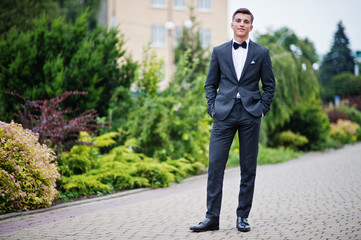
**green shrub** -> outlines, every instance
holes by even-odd
[[[299,134],[294,133],[291,131],[284,131],[278,134],[277,134],[274,140],[274,144],[277,146],[281,146],[288,147],[295,150],[299,149],[303,146],[308,143],[308,139],[306,137]]]
[[[336,124],[332,124],[331,127],[330,135],[331,139],[337,143],[344,144],[354,143],[356,142],[358,138],[357,136],[357,132],[360,127],[360,125],[356,123],[354,123],[349,120],[347,120],[339,119]]]
[[[356,133],[357,141],[361,141],[361,126],[357,129]]]
[[[326,101],[332,101],[335,95],[336,96],[356,96],[360,94],[361,90],[361,78],[360,76],[356,77],[352,72],[343,72],[333,76],[325,87],[322,92],[322,98]]]
[[[13,122],[9,124],[0,121],[0,213],[4,213],[16,211],[35,209],[43,207],[48,207],[57,196],[58,192],[55,188],[56,179],[60,178],[56,165],[51,162],[56,158],[54,152],[45,145],[41,145],[38,141],[38,136],[31,131],[23,129],[21,125]]]
[[[197,161],[206,164],[208,160],[208,150],[210,126],[209,122],[210,118],[206,112],[206,102],[204,96],[204,86],[205,76],[198,73],[196,78],[191,78],[198,63],[196,60],[193,65],[188,61],[190,52],[186,52],[184,56],[180,59],[173,79],[169,84],[175,87],[170,87],[161,92],[158,91],[156,78],[159,80],[161,69],[161,61],[158,60],[154,54],[146,58],[142,65],[142,70],[137,78],[136,85],[138,90],[134,97],[134,110],[128,116],[128,122],[126,128],[129,134],[127,138],[136,138],[139,143],[137,150],[152,158],[156,158],[161,161],[165,161],[169,158],[176,159],[185,158],[193,162]]]
[[[291,117],[289,123],[285,124],[284,129],[289,130],[295,133],[305,136],[309,142],[302,147],[303,150],[321,150],[327,147],[326,145],[329,134],[330,128],[330,123],[327,115],[322,110],[321,104],[315,103],[311,103],[303,105],[298,105]]]

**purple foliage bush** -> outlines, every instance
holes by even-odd
[[[58,192],[55,187],[56,181],[60,177],[57,166],[53,162],[55,158],[55,154],[52,149],[43,144],[42,146],[38,141],[38,135],[29,130],[25,129],[19,124],[13,122],[9,123],[0,122],[0,214],[17,211],[30,210],[50,206],[53,200],[58,196]]]
[[[61,109],[61,103],[72,95],[84,95],[88,93],[84,92],[65,92],[49,100],[41,100],[33,101],[25,99],[21,95],[9,92],[5,92],[18,97],[24,100],[25,103],[22,106],[22,110],[18,110],[17,116],[18,116],[24,128],[30,129],[39,135],[39,142],[44,143],[53,148],[56,152],[69,150],[76,142],[80,132],[83,131],[90,133],[94,133],[93,130],[99,127],[95,118],[97,114],[95,110],[89,110],[79,114],[77,117],[69,119],[65,116],[75,112],[75,110],[65,109]]]
[[[344,96],[343,95],[342,100],[347,100],[348,106],[350,107],[354,107],[360,111],[361,111],[361,95],[357,96],[352,96],[354,97],[348,96]]]
[[[337,120],[340,119],[347,119],[347,114],[343,112],[334,105],[332,104],[325,104],[323,107],[324,111],[328,116],[331,123],[337,123]]]

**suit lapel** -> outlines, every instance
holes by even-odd
[[[250,63],[254,53],[253,43],[250,39],[249,42],[249,43],[247,56],[244,67],[243,68],[240,79],[242,79],[242,78]]]
[[[236,79],[237,81],[237,77],[236,72],[234,66],[232,54],[232,44],[233,40],[231,40],[226,46],[226,59],[230,69],[231,69],[231,74],[233,75],[232,79]]]

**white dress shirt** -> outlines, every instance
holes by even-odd
[[[249,39],[246,40],[247,46],[246,48],[240,47],[239,48],[235,50],[233,46],[233,42],[237,42],[233,39],[232,46],[232,54],[233,62],[237,77],[238,82],[239,81],[244,67],[247,56],[249,43]],[[240,98],[240,96],[238,92],[237,94],[237,98]],[[241,44],[240,42],[239,44]]]

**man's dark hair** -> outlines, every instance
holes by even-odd
[[[234,13],[232,17],[232,21],[233,21],[236,14],[240,13],[247,14],[251,16],[251,23],[253,23],[254,17],[252,13],[246,8],[240,8],[238,9],[234,12]]]

